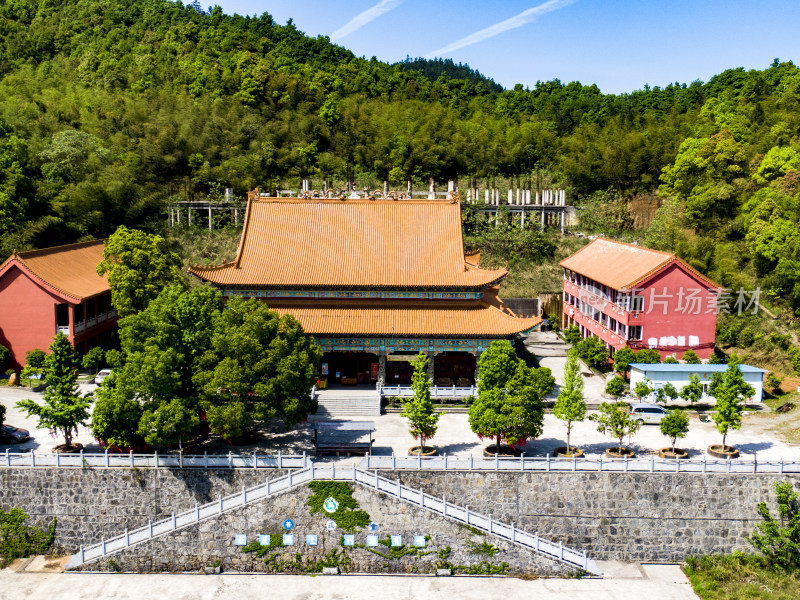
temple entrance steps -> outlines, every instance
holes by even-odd
[[[361,470],[354,465],[337,467],[335,463],[316,465],[312,463],[310,467],[293,471],[282,477],[266,480],[264,484],[248,488],[243,488],[241,492],[218,499],[203,505],[196,504],[194,508],[156,522],[149,521],[146,526],[117,536],[86,547],[81,546],[78,552],[70,557],[65,570],[71,570],[129,548],[189,527],[251,504],[266,501],[276,494],[286,492],[315,480],[340,481],[351,482],[469,527],[475,528],[489,535],[494,536],[551,559],[582,570],[596,576],[603,576],[602,570],[587,554],[518,529],[515,525],[502,522],[459,505],[406,486],[397,481],[380,476],[378,472]]]
[[[379,416],[381,412],[381,397],[379,392],[371,385],[368,389],[331,389],[315,391],[319,406],[314,416],[318,417],[331,418],[353,416]]]

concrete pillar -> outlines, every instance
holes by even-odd
[[[428,361],[427,370],[427,374],[432,383],[434,382],[435,366],[435,352],[427,352]]]
[[[565,232],[565,212],[562,210],[560,213],[560,227],[562,236]]]
[[[389,186],[388,181],[384,180],[383,185],[383,193],[385,197],[388,194],[389,190]]]
[[[524,209],[521,213],[521,217],[520,224],[522,230],[524,230],[525,222],[525,213]]]
[[[489,203],[489,190],[488,188],[484,190],[484,204],[488,205]]]
[[[189,227],[193,226],[192,225],[192,209],[190,206],[187,210],[188,222]]]
[[[407,193],[409,196],[410,197],[412,193],[412,182],[411,180],[407,180]]]
[[[238,208],[234,208],[234,221],[235,227],[238,227]]]
[[[387,364],[386,356],[387,356],[386,352],[379,352],[379,362],[378,379],[382,384],[386,384],[386,362]]]
[[[477,385],[479,378],[479,363],[482,352],[474,352],[472,353],[476,358],[476,363],[474,375],[475,385]]]
[[[541,230],[543,231],[545,227],[545,213],[544,206],[542,206],[541,213]]]

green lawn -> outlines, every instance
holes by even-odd
[[[777,571],[767,568],[764,559],[760,556],[754,556],[737,553],[733,555],[692,557],[687,559],[683,569],[690,580],[696,593],[704,600],[797,600],[800,596],[800,573],[794,572]]]

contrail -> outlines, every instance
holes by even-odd
[[[331,34],[330,41],[335,42],[351,34],[366,25],[370,22],[401,4],[403,0],[382,0],[377,4],[357,15],[349,22]]]
[[[467,36],[442,48],[426,54],[424,58],[434,58],[474,44],[478,43],[512,29],[517,28],[534,21],[540,16],[566,6],[575,2],[577,0],[549,0],[542,4],[526,10],[519,14],[508,19]]]

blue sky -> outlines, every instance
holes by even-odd
[[[298,28],[311,36],[324,35],[358,55],[392,62],[415,56],[439,56],[468,64],[508,88],[517,83],[533,88],[537,80],[579,81],[585,84],[596,83],[604,93],[621,93],[673,82],[690,83],[697,79],[704,81],[728,68],[763,69],[775,59],[800,61],[800,0],[533,0],[217,0],[224,12],[251,15],[269,12],[281,25],[291,18]]]

